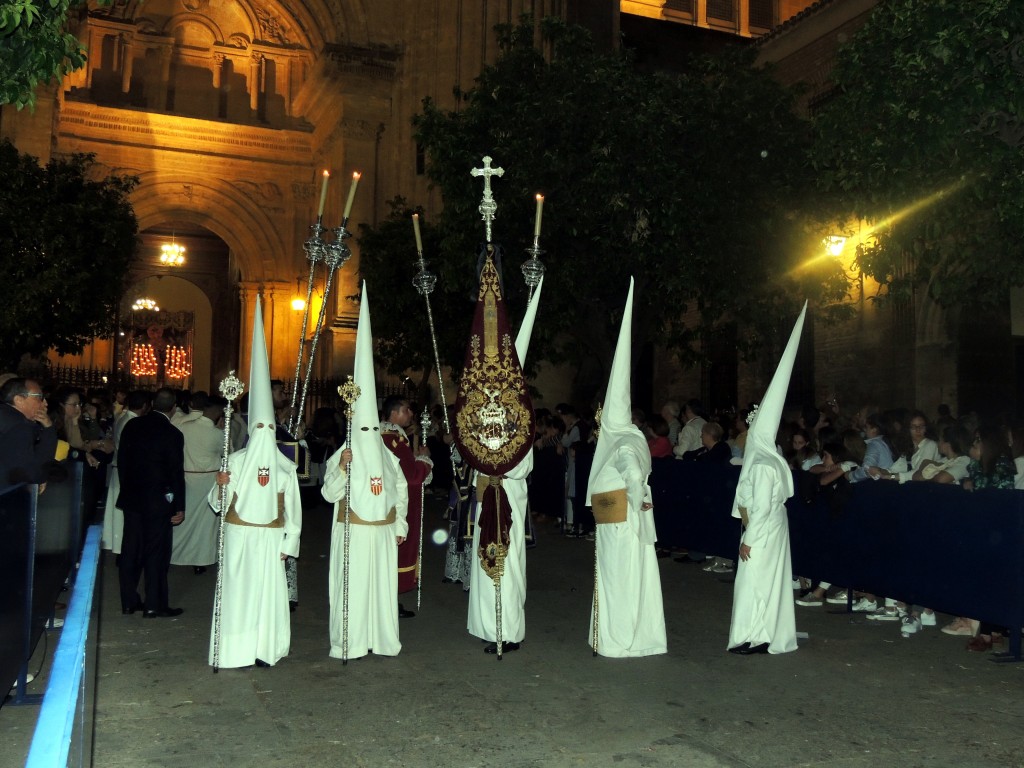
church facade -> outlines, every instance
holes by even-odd
[[[323,215],[324,227],[338,228],[355,172],[361,174],[347,229],[377,222],[389,200],[399,195],[430,213],[442,205],[423,173],[423,158],[417,155],[411,119],[427,96],[445,109],[457,109],[454,88],[469,89],[482,66],[498,56],[494,25],[517,22],[523,13],[585,21],[597,4],[557,0],[516,0],[476,3],[445,0],[321,0],[253,2],[246,0],[117,0],[106,6],[92,3],[73,28],[89,52],[87,66],[67,77],[62,85],[39,91],[35,112],[2,109],[0,135],[45,163],[51,156],[77,152],[94,153],[101,172],[138,176],[140,182],[132,197],[141,235],[138,257],[130,275],[110,277],[127,282],[118,338],[94,342],[73,364],[123,370],[133,364],[127,334],[177,316],[190,345],[190,373],[169,384],[209,390],[231,368],[246,371],[255,295],[263,293],[272,375],[289,380],[294,373],[305,312],[293,309],[293,300],[305,297],[310,266],[303,247],[317,215],[324,170],[331,174]],[[350,367],[357,307],[359,253],[353,238],[347,241],[353,253],[327,292],[324,269],[319,265],[303,342],[308,349],[326,297],[314,376],[340,375]],[[162,245],[185,248],[181,267],[160,262]],[[156,302],[163,315],[131,307],[140,298]],[[410,243],[410,276],[414,271],[414,249]]]

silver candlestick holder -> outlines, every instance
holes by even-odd
[[[524,262],[521,268],[528,290],[528,303],[532,298],[534,291],[539,284],[544,275],[546,267],[539,258],[545,251],[539,248],[539,236],[535,236],[533,242],[532,247],[526,249],[526,253],[530,254],[530,258]]]
[[[321,216],[317,220],[310,228],[311,236],[302,244],[310,266],[306,302],[299,340],[297,360],[291,400],[291,414],[287,427],[294,436],[304,410],[310,378],[314,364],[320,336],[324,326],[330,293],[336,272],[351,258],[351,250],[345,241],[352,236],[347,229],[347,218],[336,228],[323,227]],[[327,269],[323,298],[311,341],[310,351],[306,364],[306,374],[303,380],[301,376],[304,349],[314,282],[315,269],[318,263],[323,263]]]

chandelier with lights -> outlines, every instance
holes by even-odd
[[[159,258],[161,264],[170,267],[179,267],[183,265],[185,261],[184,253],[186,249],[173,241],[170,243],[166,243],[161,246],[161,254]]]
[[[132,311],[150,311],[159,312],[160,309],[156,301],[150,298],[141,297],[135,300],[131,307]]]

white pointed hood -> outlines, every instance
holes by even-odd
[[[385,519],[397,500],[396,479],[393,458],[380,437],[373,355],[373,340],[367,286],[363,281],[357,330],[353,379],[361,392],[354,405],[350,428],[353,458],[350,470],[350,492],[351,507],[363,520],[376,521]]]
[[[742,466],[737,487],[737,497],[734,501],[732,515],[741,518],[738,508],[740,504],[739,498],[750,467],[757,463],[766,463],[777,468],[788,499],[793,495],[794,489],[791,469],[783,456],[778,452],[776,440],[784,409],[792,372],[799,347],[807,306],[805,302],[773,377],[757,409],[747,433]]]
[[[521,367],[524,367],[531,339],[543,285],[543,276],[542,276],[531,298],[515,341],[515,346]]]
[[[276,442],[276,423],[270,381],[270,375],[262,311],[261,297],[257,294],[251,344],[248,409],[248,439],[242,464],[231,481],[238,495],[234,508],[241,519],[252,524],[266,524],[276,519],[278,513],[277,490],[280,486],[278,473],[282,471],[294,471],[294,466],[285,460],[288,466],[284,468],[279,460],[284,458],[279,452]]]
[[[627,488],[626,481],[621,472],[625,464],[622,460],[627,454],[636,460],[644,483],[651,472],[651,457],[646,438],[632,422],[631,387],[631,334],[634,282],[631,278],[624,311],[602,410],[598,439],[588,485],[587,504],[592,506],[592,494]],[[640,516],[631,509],[626,519],[634,529],[641,541],[654,542],[653,516]]]

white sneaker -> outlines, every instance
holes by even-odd
[[[905,636],[915,633],[921,628],[921,620],[918,618],[911,615],[907,615],[902,618],[901,625],[901,633]]]
[[[57,617],[52,619],[52,629],[61,629],[64,625],[64,619]],[[48,623],[47,628],[51,627]]]
[[[857,612],[868,613],[876,611],[878,608],[876,601],[867,599],[862,597],[852,605],[852,612]]]
[[[921,626],[926,627],[932,627],[936,626],[937,622],[936,617],[934,613],[929,613],[921,612],[919,619]]]
[[[877,621],[899,621],[903,619],[906,613],[895,608],[879,608],[874,612],[867,615],[866,619]]]
[[[708,562],[702,569],[703,572],[715,572],[715,570],[719,564],[714,558],[710,558]]]
[[[812,591],[803,596],[796,599],[795,603],[800,606],[809,607],[821,606],[823,603],[823,599],[816,595]]]
[[[711,570],[712,573],[719,574],[726,574],[733,573],[734,568],[729,562],[725,562],[716,564]]]
[[[840,589],[830,596],[826,597],[826,601],[830,604],[838,604],[845,605],[848,600],[848,594],[846,589]]]

